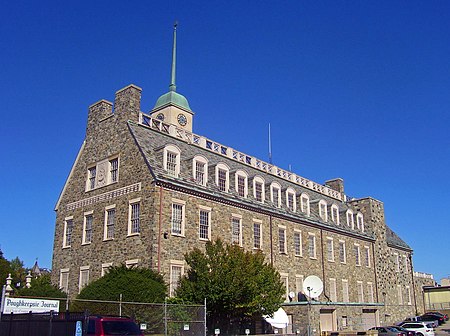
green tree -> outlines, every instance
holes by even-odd
[[[185,256],[189,269],[187,273],[181,280],[176,293],[178,297],[188,301],[201,304],[206,297],[208,316],[208,330],[212,331],[216,328],[221,328],[221,333],[228,334],[240,327],[232,324],[237,321],[254,316],[270,315],[278,309],[283,301],[283,295],[285,291],[278,272],[269,264],[265,262],[265,258],[262,252],[245,251],[237,245],[226,245],[219,239],[214,242],[207,242],[205,253],[196,248]]]
[[[20,296],[26,296],[44,298],[66,298],[66,294],[62,291],[56,286],[54,286],[51,282],[50,274],[45,274],[31,280],[31,288],[22,288],[18,290],[17,295]]]
[[[12,272],[11,269],[10,264],[8,260],[4,258],[2,250],[0,248],[0,289],[5,283],[6,285],[6,279],[11,272]]]
[[[24,286],[26,281],[26,276],[27,272],[24,266],[24,265],[23,261],[18,258],[20,257],[16,257],[9,262],[10,264],[11,272],[13,280],[12,281],[12,286],[16,288],[19,288]]]

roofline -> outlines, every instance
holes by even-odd
[[[59,196],[57,202],[55,206],[54,211],[58,211],[58,210],[61,200],[62,197],[65,192],[67,185],[67,184],[69,180],[72,176],[76,166],[78,162],[82,152],[86,143],[86,140],[84,140],[78,152],[75,160],[73,164],[69,174],[66,180]]]

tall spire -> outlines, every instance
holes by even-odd
[[[171,82],[169,86],[169,90],[172,91],[176,91],[176,36],[177,22],[176,20],[174,24],[173,37],[173,42],[172,57],[171,76]]]

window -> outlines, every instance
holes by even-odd
[[[364,231],[364,226],[363,215],[361,213],[357,213],[356,220],[357,218],[357,229],[362,231],[363,233]]]
[[[246,173],[242,171],[238,171],[235,175],[235,181],[236,191],[240,197],[242,197],[246,198],[248,194],[248,177]]]
[[[395,269],[396,272],[400,272],[399,257],[398,253],[394,253]]]
[[[303,293],[303,284],[304,276],[302,275],[298,275],[298,273],[295,277],[296,285],[296,292],[299,293]]]
[[[288,274],[286,273],[280,273],[280,279],[283,284],[284,284],[285,289],[285,293],[284,298],[285,296],[285,302],[289,302],[289,291]]]
[[[180,279],[183,275],[184,271],[184,266],[183,262],[179,261],[172,261],[172,262],[170,266],[170,284],[169,293],[171,297],[175,296],[176,289],[178,288]]]
[[[92,167],[88,169],[88,183],[87,190],[92,190],[95,188],[96,174],[96,167]]]
[[[168,145],[164,148],[163,161],[163,165],[165,170],[167,171],[168,175],[175,177],[178,177],[180,172],[180,151],[176,146],[172,145]]]
[[[300,198],[301,200],[301,211],[307,216],[311,215],[310,214],[310,200],[308,195],[306,194],[302,194]]]
[[[254,195],[253,195],[257,202],[262,202],[263,204],[265,195],[264,194],[264,180],[260,177],[258,176],[253,179],[253,185]]]
[[[403,305],[403,303],[402,290],[401,285],[397,285],[397,289],[398,303],[399,305]]]
[[[196,156],[193,160],[193,177],[196,182],[197,183],[204,186],[207,184],[208,168],[207,164],[208,162],[205,157],[200,156]]]
[[[241,216],[237,215],[233,215],[232,220],[232,244],[236,244],[237,245],[242,246],[242,231]]]
[[[279,252],[283,254],[285,254],[287,253],[286,248],[286,228],[284,227],[280,227],[278,228],[279,236]]]
[[[132,235],[139,234],[140,230],[140,199],[137,199],[129,201],[129,218],[128,231],[128,235]]]
[[[292,188],[288,188],[286,191],[286,205],[288,209],[295,212],[296,210],[296,201],[295,192]]]
[[[367,301],[370,303],[374,303],[374,297],[373,284],[371,282],[367,282]]]
[[[320,200],[319,203],[319,216],[322,220],[326,222],[328,220],[327,209],[327,205],[326,201],[322,200]]]
[[[412,305],[411,296],[411,291],[410,286],[406,286],[406,293],[407,303],[408,305]]]
[[[216,185],[218,186],[219,190],[224,192],[228,192],[229,188],[229,169],[225,164],[219,163],[221,164],[216,165]]]
[[[73,228],[73,217],[67,217],[65,220],[64,228],[63,247],[71,247]]]
[[[111,262],[107,263],[103,263],[102,266],[101,270],[101,274],[102,278],[105,274],[107,274],[109,270],[113,265],[113,263]]]
[[[210,213],[211,209],[209,208],[201,208],[199,212],[199,238],[202,240],[209,240],[210,238]]]
[[[352,228],[353,230],[354,228],[354,221],[353,212],[351,210],[347,210],[346,214],[347,222],[347,226]]]
[[[89,266],[84,266],[80,267],[79,286],[79,293],[89,282]]]
[[[336,283],[336,279],[330,277],[329,282],[330,290],[329,288],[330,300],[333,302],[337,302],[337,298]]]
[[[339,243],[339,259],[340,263],[346,264],[346,251],[345,242],[340,240]]]
[[[339,209],[337,205],[335,204],[334,203],[331,207],[331,221],[336,224],[339,225]]]
[[[67,268],[65,269],[61,269],[60,272],[60,276],[59,287],[63,292],[68,293],[68,289],[69,273],[69,269]]]
[[[114,158],[109,161],[110,171],[110,175],[109,182],[112,183],[117,182],[118,180],[118,169],[119,165],[118,158]]]
[[[316,238],[314,234],[310,233],[308,235],[308,249],[309,257],[313,259],[316,259]]]
[[[361,266],[360,252],[360,248],[359,244],[355,244],[354,246],[355,262],[356,266]]]
[[[180,200],[177,200],[173,199],[172,202],[171,227],[171,231],[172,235],[184,236],[184,224],[185,202]]]
[[[404,269],[405,273],[409,273],[408,261],[408,257],[406,254],[404,257]]]
[[[365,252],[365,256],[364,261],[366,267],[370,267],[370,250],[369,246],[365,246],[364,248]]]
[[[299,231],[295,231],[294,234],[294,246],[295,256],[302,256],[302,243],[301,232]]]
[[[327,260],[331,262],[334,262],[334,249],[333,238],[329,238],[328,236],[327,241]]]
[[[358,294],[357,302],[364,302],[364,300],[363,285],[362,281],[357,281],[357,296]]]
[[[115,205],[111,205],[113,206],[106,207],[105,210],[105,223],[104,236],[104,240],[109,240],[114,238],[115,214],[116,215]]]
[[[263,248],[262,247],[262,223],[258,221],[254,220],[253,223],[253,234],[254,248],[259,249]]]
[[[348,280],[344,279],[342,281],[342,292],[343,302],[349,302],[349,293],[348,284]]]
[[[93,211],[92,211],[84,213],[84,217],[83,234],[82,244],[90,244],[92,240],[92,235],[93,215]]]
[[[281,205],[281,186],[277,183],[272,183],[271,186],[270,191],[271,189],[271,202],[275,205],[273,206],[280,207]]]
[[[139,263],[139,259],[132,259],[130,260],[126,260],[125,263],[126,267],[129,268],[137,267],[138,263]]]

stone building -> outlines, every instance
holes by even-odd
[[[292,322],[290,329],[295,332],[311,321],[314,330],[365,329],[377,324],[395,322],[417,311],[416,289],[413,276],[412,249],[388,227],[385,221],[383,203],[370,197],[354,199],[345,195],[343,179],[333,179],[321,184],[302,177],[193,132],[194,114],[186,98],[175,90],[175,51],[174,47],[171,83],[168,92],[161,96],[149,113],[141,110],[141,88],[130,85],[116,92],[114,103],[102,99],[89,107],[86,135],[57,203],[53,258],[53,281],[74,297],[87,283],[102,276],[110,265],[126,264],[149,267],[163,274],[169,285],[171,295],[185,270],[184,254],[194,247],[202,248],[206,241],[220,237],[227,242],[237,244],[248,250],[260,249],[281,274],[282,281],[286,284],[286,301],[284,308]],[[296,299],[303,290],[303,280],[310,275],[317,275],[323,282],[324,291],[315,301],[307,302]]]

